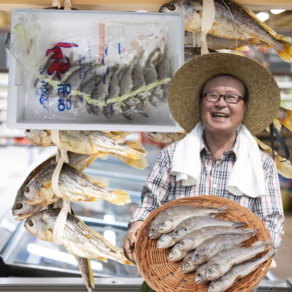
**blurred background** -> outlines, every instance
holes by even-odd
[[[11,130],[6,127],[7,105],[7,94],[9,63],[9,53],[5,47],[5,37],[10,30],[11,8],[8,4],[4,6],[0,5],[0,203],[0,277],[12,276],[25,277],[43,277],[48,275],[59,277],[80,276],[76,262],[72,256],[67,253],[64,247],[50,242],[44,242],[36,239],[23,229],[23,222],[15,221],[11,214],[11,209],[17,190],[31,170],[56,151],[55,147],[40,148],[30,145],[24,138],[24,129]],[[103,200],[93,203],[84,203],[72,204],[73,211],[90,227],[100,233],[114,245],[122,246],[124,237],[127,231],[127,225],[132,213],[139,204],[141,191],[150,169],[139,171],[127,165],[113,157],[109,156],[107,160],[98,159],[84,172],[92,177],[106,183],[110,189],[122,189],[128,192],[131,196],[132,203],[122,207],[117,207]],[[285,279],[292,276],[292,181],[280,176],[283,205],[286,217],[284,229],[285,233],[282,237],[282,243],[276,255],[277,268],[272,271],[276,279]],[[273,74],[281,90],[282,106],[292,110],[292,65],[282,61],[275,51],[265,48],[250,48],[250,50],[242,53],[259,62]],[[255,11],[258,17],[278,33],[292,37],[292,11],[277,10],[269,11]],[[96,277],[120,276],[125,277],[139,277],[139,273],[135,267],[124,266],[112,261],[105,263],[95,260],[91,266]],[[127,140],[139,140],[147,150],[147,161],[150,166],[161,149],[167,145],[154,142],[148,138],[147,133],[137,132],[127,137]],[[282,134],[292,154],[292,133],[283,127]],[[259,135],[261,140],[270,146],[269,133],[265,131]],[[275,149],[281,156],[285,157],[279,143],[275,141]]]

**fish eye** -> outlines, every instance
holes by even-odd
[[[176,9],[175,5],[171,4],[168,4],[167,7],[170,11],[174,11]]]
[[[28,133],[32,130],[26,130],[27,134]]]
[[[160,238],[159,242],[160,241],[163,242],[164,240],[164,238]]]
[[[30,220],[28,220],[29,227],[30,225],[32,227],[33,226],[33,222]]]
[[[177,232],[176,230],[175,235],[179,235],[180,234],[178,230]]]
[[[184,245],[186,243],[183,241],[181,241],[181,245]]]
[[[201,274],[199,272],[197,276],[200,277],[201,277]]]
[[[185,263],[185,267],[188,267],[190,265],[187,263]]]
[[[215,289],[215,285],[211,285],[210,287],[211,289]]]
[[[27,192],[28,193],[30,189],[28,188],[30,187],[26,187],[25,192]]]
[[[167,225],[164,223],[162,223],[162,226],[165,227]]]
[[[22,208],[24,206],[20,203],[19,202],[16,206],[16,210],[17,208],[18,210]]]
[[[175,255],[177,253],[174,251],[170,253],[173,255]]]
[[[156,232],[156,229],[153,229],[150,231],[155,232]]]
[[[210,269],[209,268],[208,273],[212,274],[214,272],[212,271],[214,270]]]
[[[195,258],[198,258],[196,259],[200,258],[200,255],[199,254],[195,254]]]

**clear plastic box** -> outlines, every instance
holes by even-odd
[[[56,43],[71,40],[78,43],[80,39],[83,44],[88,43],[89,49],[85,51],[87,59],[90,50],[90,55],[94,57],[96,53],[100,51],[100,34],[105,33],[105,39],[111,44],[103,44],[106,48],[107,53],[112,54],[107,60],[108,64],[115,64],[119,61],[121,66],[130,62],[135,56],[135,46],[138,38],[140,47],[148,54],[158,46],[156,33],[164,34],[162,48],[167,42],[168,54],[171,61],[171,76],[173,77],[176,72],[184,63],[184,19],[182,14],[176,14],[124,12],[76,11],[13,9],[12,14],[11,30],[16,26],[25,15],[34,15],[37,19],[37,24],[41,27],[37,46],[36,59],[41,52],[45,63],[47,50],[53,48]],[[81,110],[73,112],[66,109],[60,112],[57,101],[46,107],[42,106],[31,89],[28,81],[33,75],[24,71],[23,66],[11,53],[10,56],[7,127],[12,128],[42,129],[79,130],[111,130],[157,132],[178,132],[183,130],[173,118],[168,107],[168,102],[160,102],[159,107],[149,106],[149,118],[135,112],[133,120],[129,120],[120,114],[114,115],[109,119],[103,115],[90,115],[84,106]],[[79,54],[81,49],[79,45],[79,48],[61,48],[67,54]],[[97,53],[97,62],[104,62],[101,55]],[[106,29],[101,30],[102,25]],[[130,42],[132,37],[134,41]]]

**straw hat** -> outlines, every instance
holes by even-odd
[[[280,90],[272,74],[260,64],[246,57],[232,54],[222,53],[213,53],[198,57],[190,61],[180,68],[172,80],[170,87],[168,101],[170,110],[174,118],[185,131],[190,132],[200,121],[199,98],[200,91],[205,82],[214,76],[221,74],[226,74],[231,75],[239,79],[247,86],[249,94],[248,109],[245,117],[244,124],[249,130],[254,135],[258,134],[268,127],[272,123],[276,116],[280,107]]]

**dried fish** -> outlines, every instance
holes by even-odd
[[[197,250],[193,253],[193,257],[192,260],[195,265],[199,265],[208,261],[214,256],[220,252],[224,250],[230,249],[235,247],[239,247],[242,243],[255,235],[259,231],[256,229],[249,233],[239,234],[227,234],[214,236],[205,241],[200,245],[195,249]]]
[[[185,236],[191,232],[198,230],[204,227],[210,227],[214,226],[223,227],[228,227],[232,228],[241,227],[246,224],[242,222],[238,222],[228,221],[216,218],[206,217],[202,216],[194,217],[192,216],[185,220],[184,220],[179,224],[177,226],[172,233],[172,238],[177,241],[178,241],[182,240]],[[219,209],[221,208],[218,208],[219,212],[223,212],[225,208]]]
[[[257,241],[251,246],[247,248],[236,248],[228,250],[221,252],[210,259],[207,264],[206,276],[209,281],[217,279],[226,273],[231,269],[233,265],[239,264],[252,258],[259,253],[265,251],[273,246],[273,240],[271,239],[266,241]]]
[[[97,258],[103,261],[107,262],[107,259],[111,259],[123,264],[132,265],[130,261],[126,259],[122,251],[118,250],[118,248],[114,247],[105,239],[102,236],[85,225],[83,221],[71,214],[68,214],[62,241],[67,251],[76,256],[84,258]],[[40,239],[46,241],[53,241],[53,232],[55,223],[60,211],[55,209],[53,210],[44,210],[26,220],[24,225],[28,232]]]
[[[104,188],[107,186],[94,180],[72,166],[68,164],[64,164],[60,173],[59,182],[59,188],[63,199],[74,202],[81,201],[95,201],[101,198],[117,205],[124,205],[130,203],[130,199],[129,194],[121,190],[115,190],[109,191]],[[53,191],[51,183],[53,174],[57,164],[53,164],[47,166],[36,175],[28,184],[25,190],[25,196],[29,205],[45,206],[56,202],[59,198]]]
[[[274,249],[266,254],[261,258],[257,258],[249,260],[241,264],[235,266],[227,273],[218,279],[217,280],[213,280],[209,286],[208,291],[209,292],[223,292],[230,288],[234,282],[238,279],[240,279],[246,276],[255,270],[263,263],[266,261],[274,254]]]
[[[55,163],[55,155],[46,160],[32,171],[28,176],[21,186],[18,191],[12,208],[12,212],[13,216],[19,216],[15,219],[19,221],[27,218],[39,212],[42,208],[42,206],[32,206],[27,203],[27,197],[25,196],[27,187],[29,182],[39,173],[47,166]],[[71,163],[73,165],[79,170],[83,170],[89,166],[97,157],[92,155],[88,155],[78,154],[72,152],[68,152],[68,156]]]
[[[278,34],[258,19],[252,11],[239,4],[234,1],[228,0],[214,0],[215,6],[215,17],[213,25],[209,33],[210,34],[216,37],[237,40],[243,40],[262,45],[263,42],[269,47],[274,48],[282,59],[288,62],[292,62],[292,46],[291,39]],[[201,0],[192,0],[190,3],[183,0],[175,0],[163,5],[160,9],[160,12],[171,13],[183,13],[185,17],[185,30],[193,33],[200,32],[202,23],[202,19],[203,5]]]
[[[218,219],[207,218],[202,216],[215,216],[225,211],[228,207],[212,208],[202,207],[198,207],[194,210],[190,209],[174,214],[171,218],[167,218],[159,227],[159,233],[167,233],[172,231],[181,223],[185,220],[192,217],[185,225],[184,222],[179,228],[183,226],[187,226],[186,224],[191,223],[191,226],[197,226],[198,221],[201,227],[206,226],[202,224],[211,224],[215,225],[214,221],[218,222],[225,221],[220,224],[227,226],[233,225],[233,221],[232,223],[222,220]],[[186,233],[181,229],[177,229],[179,230],[175,230],[175,235],[173,235],[173,239],[174,238],[178,237]]]

